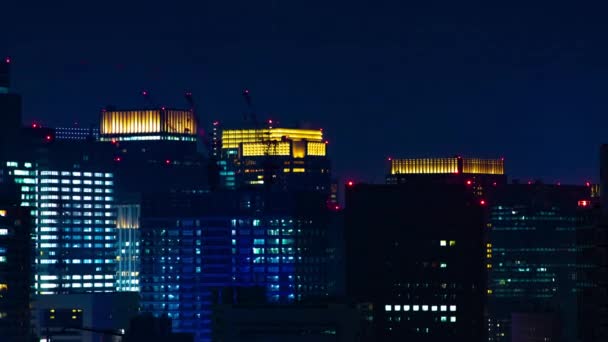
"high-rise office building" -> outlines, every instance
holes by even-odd
[[[34,289],[36,294],[60,294],[94,292],[109,292],[115,290],[116,256],[116,214],[114,206],[114,173],[97,170],[77,169],[51,169],[27,162],[7,161],[5,165],[5,171],[8,175],[13,176],[21,191],[21,206],[32,207],[32,214],[36,221],[34,232],[35,250],[35,276]]]
[[[592,222],[589,214],[591,199],[590,186],[550,185],[535,183],[531,184],[510,184],[493,188],[488,194],[488,238],[486,254],[488,269],[488,341],[511,341],[512,331],[521,336],[521,326],[525,326],[525,317],[530,317],[550,327],[544,330],[546,340],[573,341],[578,340],[579,293],[594,285],[580,273],[594,267],[591,261],[585,261],[580,258],[582,252],[589,247],[579,239],[581,229],[591,226]],[[518,317],[520,328],[512,324],[513,317]]]
[[[30,213],[30,208],[19,207],[20,200],[18,188],[13,182],[12,178],[0,169],[0,329],[3,341],[14,342],[23,341],[30,333],[30,314],[29,310],[30,290],[32,286],[33,276],[31,271],[33,252],[33,243],[31,238],[33,225]]]
[[[327,141],[323,140],[323,130],[268,127],[260,129],[224,129],[221,138],[223,168],[220,174],[224,180],[225,188],[252,187],[264,187],[277,190],[298,191],[313,191],[325,194],[329,198],[331,190],[331,173],[330,162],[326,155]]]
[[[300,194],[296,196],[283,193],[274,193],[229,191],[206,194],[161,194],[144,196],[142,218],[141,276],[140,281],[143,311],[149,311],[158,315],[165,313],[172,317],[175,331],[195,332],[197,341],[208,341],[211,337],[211,310],[214,290],[233,287],[263,287],[267,302],[288,303],[313,297],[325,297],[329,295],[328,243],[326,239],[329,227],[328,214],[323,197],[317,194]]]
[[[387,184],[398,184],[416,182],[422,182],[428,184],[434,183],[449,184],[465,184],[469,190],[478,196],[483,196],[484,191],[492,187],[497,186],[506,182],[504,163],[504,159],[486,159],[459,157],[448,158],[413,158],[409,159],[395,158],[389,158],[388,163],[388,173],[386,177]]]
[[[193,110],[159,108],[157,109],[118,110],[103,110],[100,115],[100,141],[105,145],[111,145],[114,149],[114,166],[116,170],[116,179],[118,190],[124,193],[139,193],[144,190],[148,190],[154,187],[154,191],[173,190],[199,190],[207,188],[207,162],[197,150],[197,123]]]
[[[421,181],[396,185],[371,185],[348,183],[346,192],[345,223],[346,296],[366,309],[365,318],[372,326],[377,341],[481,341],[485,335],[484,314],[486,267],[484,260],[484,202],[468,190],[465,184],[428,184]]]

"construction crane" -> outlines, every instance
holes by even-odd
[[[262,163],[264,183],[265,186],[268,190],[274,182],[274,170],[278,169],[278,165],[274,164],[270,156],[270,149],[274,146],[274,155],[277,155],[277,147],[279,142],[271,140],[270,135],[270,130],[263,132],[261,132],[249,89],[245,89],[242,94],[248,107],[249,113],[249,118],[253,124],[254,130],[255,141],[264,144],[264,155],[265,157]],[[245,120],[247,124],[247,114],[245,114]]]
[[[149,91],[145,90],[142,90],[141,94],[146,102],[147,103],[154,109],[160,108],[157,104],[152,98]],[[174,127],[174,125],[173,127],[169,121],[170,120],[165,120],[165,122],[169,129],[174,133],[181,133],[176,131],[178,130]],[[165,111],[165,107],[161,107],[161,111]]]
[[[270,131],[262,133],[261,131],[256,112],[254,108],[250,91],[247,89],[245,89],[242,94],[248,107],[249,113],[245,113],[244,116],[245,122],[248,123],[248,119],[253,125],[255,133],[255,140],[262,143],[266,145],[265,155],[268,155],[272,143],[270,139]],[[264,135],[268,135],[267,137]],[[276,149],[276,143],[275,146]]]
[[[202,121],[199,116],[195,106],[195,104],[192,93],[190,92],[185,92],[184,97],[189,105],[194,117],[195,121],[195,126],[197,129],[202,122]],[[205,135],[199,135],[198,132],[194,132],[197,136],[202,142],[207,150],[210,156],[211,154],[211,144],[207,136]]]

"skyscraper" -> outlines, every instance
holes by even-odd
[[[117,110],[113,109],[103,110],[100,115],[100,142],[104,145],[113,146],[113,156],[117,185],[120,192],[127,193],[137,193],[154,187],[154,191],[173,190],[199,190],[207,188],[207,162],[197,150],[197,124],[193,109],[169,109],[165,107],[152,109]]]
[[[388,172],[386,179],[387,184],[398,184],[416,182],[422,182],[426,184],[436,183],[447,184],[465,184],[468,190],[478,196],[482,196],[487,189],[502,184],[506,182],[504,159],[491,159],[469,158],[459,156],[450,158],[413,158],[409,159],[393,158],[389,158],[388,163],[389,163]]]
[[[346,270],[346,296],[367,309],[366,319],[373,327],[377,341],[481,341],[485,329],[483,313],[485,296],[484,229],[484,202],[476,197],[462,184],[455,185],[414,182],[410,184],[385,185],[347,184],[345,214]]]
[[[18,188],[14,184],[12,178],[0,169],[0,329],[3,341],[14,342],[23,341],[30,333],[30,314],[29,309],[30,291],[34,277],[31,271],[33,252],[33,242],[31,238],[33,225],[30,213],[30,208],[24,208],[19,206],[20,201]]]
[[[110,292],[115,290],[116,254],[116,214],[114,206],[114,186],[113,173],[98,170],[76,169],[51,169],[27,162],[7,161],[4,170],[8,175],[13,176],[21,191],[21,206],[33,208],[32,213],[37,223],[34,230],[35,250],[35,276],[34,289],[36,294],[62,294],[92,292]]]
[[[308,129],[270,127],[259,129],[224,129],[221,138],[223,169],[220,174],[224,178],[225,188],[250,187],[248,188],[263,187],[271,189],[286,191],[312,191],[323,193],[329,200],[331,189],[331,169],[330,162],[326,155],[327,143],[323,137],[323,131],[319,129]]]
[[[207,194],[158,194],[145,196],[142,209],[141,286],[142,310],[152,312],[158,315],[165,313],[172,317],[175,331],[195,332],[197,341],[209,341],[211,337],[211,309],[214,291],[234,287],[263,287],[267,301],[277,303],[288,303],[309,298],[326,297],[330,295],[327,239],[329,223],[323,197],[316,194],[294,195],[283,193],[266,194],[258,191],[230,191]]]
[[[552,325],[554,329],[546,329],[546,333],[555,334],[557,330],[560,336],[547,335],[543,337],[569,341],[578,340],[577,325],[579,308],[578,293],[591,285],[581,277],[580,272],[594,266],[580,259],[581,249],[589,247],[580,244],[577,238],[580,229],[591,225],[589,212],[591,199],[590,186],[550,185],[537,183],[533,184],[508,184],[491,189],[487,200],[489,210],[488,229],[489,235],[486,253],[489,279],[488,291],[489,341],[511,341],[512,315],[532,314],[546,325]]]

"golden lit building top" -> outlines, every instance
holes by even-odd
[[[197,126],[195,117],[193,111],[189,110],[163,109],[127,110],[112,110],[102,111],[100,122],[100,134],[103,140],[113,139],[122,140],[160,140],[167,136],[181,137],[186,136],[192,139],[196,137]],[[120,139],[126,136],[131,136],[135,139]],[[142,138],[146,137],[150,139],[137,139],[137,137]]]
[[[283,140],[296,141],[323,142],[323,130],[306,129],[284,128],[263,128],[261,129],[230,129],[222,131],[222,149],[237,149],[241,143],[248,143],[276,141],[285,141]]]
[[[504,159],[490,159],[468,158],[454,157],[452,158],[424,158],[402,159],[390,159],[390,174],[394,175],[403,174],[456,174],[460,173],[467,174],[481,174],[504,175]]]

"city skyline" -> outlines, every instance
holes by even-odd
[[[148,89],[157,102],[169,106],[184,104],[183,91],[192,91],[206,127],[216,119],[235,127],[241,122],[246,108],[239,93],[245,88],[251,89],[260,118],[271,117],[288,126],[304,118],[303,127],[324,128],[329,140],[336,176],[380,183],[384,176],[377,168],[389,157],[477,156],[491,158],[505,157],[508,176],[526,181],[540,178],[549,183],[572,183],[597,182],[597,158],[607,106],[603,98],[606,48],[601,44],[605,25],[593,9],[553,7],[483,7],[445,6],[434,8],[411,4],[366,6],[356,0],[345,6],[334,4],[299,6],[291,4],[241,4],[234,9],[226,4],[194,4],[167,7],[150,0],[147,5],[125,4],[118,10],[110,4],[89,12],[79,4],[58,9],[46,4],[37,5],[44,17],[36,15],[26,24],[15,20],[28,10],[18,3],[6,4],[6,11],[17,14],[6,18],[0,26],[7,34],[0,38],[0,55],[12,56],[14,89],[24,96],[24,121],[38,120],[48,126],[66,126],[76,121],[85,124],[97,121],[99,110],[110,103],[124,109],[144,105],[140,92]],[[167,22],[163,26],[147,25],[145,19],[160,17]],[[367,135],[366,141],[353,149],[352,135]]]

